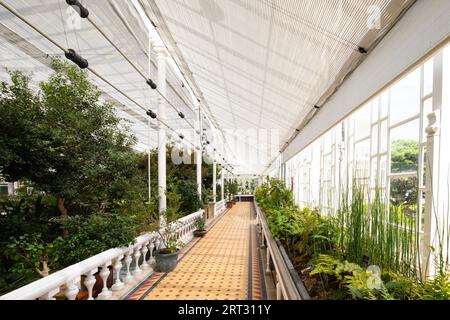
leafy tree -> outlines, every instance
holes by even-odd
[[[127,130],[119,126],[120,120],[115,113],[113,105],[100,99],[101,92],[88,80],[87,73],[56,58],[52,63],[54,72],[47,81],[40,83],[40,93],[34,93],[30,87],[30,78],[19,72],[11,72],[12,85],[3,83],[0,98],[0,120],[2,124],[0,135],[0,171],[10,181],[25,179],[32,181],[37,189],[44,191],[57,197],[58,210],[62,216],[67,216],[70,206],[77,203],[95,203],[101,207],[106,199],[123,198],[124,194],[132,190],[137,171],[136,161],[137,155],[131,150],[136,140]]]
[[[392,173],[413,172],[418,170],[419,150],[419,145],[417,141],[411,140],[397,140],[392,143],[391,152],[391,169]],[[404,204],[415,205],[417,202],[417,183],[417,179],[407,178],[400,178],[392,181],[391,186],[391,200],[394,205],[399,205]]]
[[[180,212],[181,216],[185,216],[197,211],[210,201],[212,189],[212,165],[202,164],[202,198],[198,197],[197,190],[197,167],[194,161],[194,155],[191,156],[191,164],[177,164],[173,162],[170,156],[173,152],[178,152],[182,157],[184,153],[172,145],[168,145],[167,148],[166,172],[167,179],[168,191],[175,192],[181,196]],[[158,179],[153,177],[158,177],[158,149],[151,150],[151,178],[152,201],[158,202]],[[141,161],[141,169],[146,177],[147,176],[148,164],[148,154]],[[171,208],[170,200],[168,197],[168,207]],[[170,184],[171,190],[168,189]],[[148,185],[148,180],[145,181]]]
[[[55,58],[52,63],[53,72],[49,79],[39,84],[40,92],[33,89],[30,76],[17,71],[10,73],[11,81],[2,83],[0,87],[0,173],[9,181],[22,180],[33,186],[35,191],[31,196],[25,194],[0,200],[0,249],[0,291],[8,290],[32,281],[48,273],[49,269],[61,268],[110,248],[129,244],[138,233],[148,231],[153,222],[154,204],[145,205],[145,175],[141,174],[141,160],[143,156],[133,151],[135,139],[117,116],[112,104],[101,99],[99,90],[89,82],[86,72]],[[62,225],[64,232],[64,240],[59,239]]]
[[[418,170],[419,146],[418,142],[414,140],[397,140],[392,142],[391,151],[391,169],[392,173],[409,172]]]

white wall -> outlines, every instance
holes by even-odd
[[[450,35],[450,0],[418,0],[399,22],[367,58],[322,108],[318,114],[285,151],[282,158],[286,161],[294,156],[360,105],[413,65]]]

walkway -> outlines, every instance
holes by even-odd
[[[266,300],[265,283],[260,253],[257,247],[258,237],[251,203],[239,203],[216,223],[203,239],[195,239],[186,246],[180,255],[179,263],[175,271],[171,273],[154,273],[125,298],[130,300]]]

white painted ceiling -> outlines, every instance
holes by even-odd
[[[280,138],[275,145],[259,146],[253,141],[245,141],[238,136],[238,145],[248,144],[247,151],[229,150],[227,156],[232,159],[238,173],[262,173],[272,159],[267,157],[261,163],[249,163],[249,154],[278,150],[290,139],[302,122],[314,109],[314,105],[323,103],[357,62],[365,56],[357,50],[361,46],[370,50],[389,29],[400,14],[413,0],[137,0],[156,25],[161,36],[213,121],[221,130],[260,129],[277,130]],[[158,93],[150,90],[140,73],[156,75],[154,54],[150,71],[148,65],[148,31],[132,5],[132,0],[108,0],[82,1],[89,9],[91,22],[83,19],[79,30],[66,29],[68,7],[65,0],[1,0],[60,46],[75,49],[88,60],[93,71],[89,76],[104,93],[104,98],[114,102],[120,115],[129,120],[133,130],[138,138],[140,149],[157,146],[157,132],[147,126],[148,117],[143,109],[152,108],[156,111]],[[49,72],[49,57],[63,55],[60,49],[21,20],[0,5],[0,79],[6,79],[5,68],[17,68],[33,72],[37,80],[44,79]],[[186,114],[187,121],[181,120],[176,111],[168,107],[168,124],[176,131],[169,133],[176,137],[178,132],[190,129],[195,117],[192,102],[173,70],[169,69],[167,98],[173,106]],[[367,27],[369,13],[376,5],[381,11],[381,30],[372,30]],[[120,48],[122,56],[113,46]],[[229,147],[234,142],[228,140]]]
[[[160,32],[168,34],[180,56],[190,70],[185,70],[186,74],[192,73],[192,79],[198,86],[214,118],[222,129],[278,129],[280,139],[277,151],[283,147],[315,105],[323,103],[327,92],[332,92],[342,79],[363,56],[358,49],[363,47],[369,50],[382,35],[386,33],[403,9],[410,5],[412,1],[398,0],[141,0],[149,15],[153,15]],[[368,29],[371,16],[378,8],[381,15],[381,30]],[[252,168],[261,174],[268,163],[262,163]],[[243,165],[248,162],[246,158],[237,154],[237,162]],[[250,140],[249,147],[254,147],[255,143]]]

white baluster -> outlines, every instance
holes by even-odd
[[[86,274],[85,273],[86,278],[84,282],[84,284],[86,287],[88,291],[88,300],[94,300],[93,295],[93,288],[96,282],[94,275],[98,270],[99,269],[95,269],[93,270],[92,270]]]
[[[141,255],[140,248],[141,250],[141,246],[137,247],[136,247],[134,255],[135,264],[135,268],[133,272],[133,276],[134,275],[141,273],[142,271],[139,266],[139,260]]]
[[[150,243],[146,242],[142,247],[143,262],[141,266],[142,269],[145,270],[149,268],[150,267],[147,261],[146,257],[148,252],[148,244]]]
[[[79,290],[79,288],[77,284],[79,283],[80,279],[75,279],[66,283],[66,288],[64,292],[65,296],[70,300],[75,300],[78,294]]]
[[[108,288],[108,283],[107,283],[109,275],[110,275],[110,271],[108,267],[110,264],[111,266],[111,261],[110,261],[106,263],[102,266],[102,268],[100,274],[101,277],[103,282],[103,288],[102,292],[98,295],[97,299],[100,300],[104,300],[110,297],[111,297],[112,293]]]
[[[111,291],[117,291],[121,290],[124,286],[124,283],[121,281],[120,276],[120,272],[122,268],[122,265],[121,260],[123,259],[123,255],[121,256],[120,256],[114,260],[113,265],[114,272],[116,275],[116,279],[114,284],[111,289],[113,290]]]
[[[155,239],[152,239],[150,242],[149,247],[150,253],[149,264],[153,266],[154,265],[156,261],[155,260],[155,256],[154,258],[153,254],[155,247]]]
[[[189,231],[190,225],[188,224],[184,226],[183,231],[183,243],[187,243],[189,241],[188,237],[189,239]]]
[[[266,273],[270,274],[271,273],[270,262],[271,257],[269,248],[267,246],[266,251]]]
[[[157,252],[160,248],[161,242],[159,238],[159,236],[155,241],[155,249]]]
[[[60,288],[57,288],[53,290],[39,298],[39,300],[57,300],[53,297],[60,291]]]
[[[127,272],[126,278],[125,279],[125,283],[128,283],[132,281],[133,279],[133,277],[130,271],[130,266],[132,261],[132,257],[131,256],[133,252],[133,250],[131,249],[127,252],[126,256],[125,261]]]
[[[279,277],[277,275],[276,290],[276,300],[283,300],[283,297],[281,285]]]

